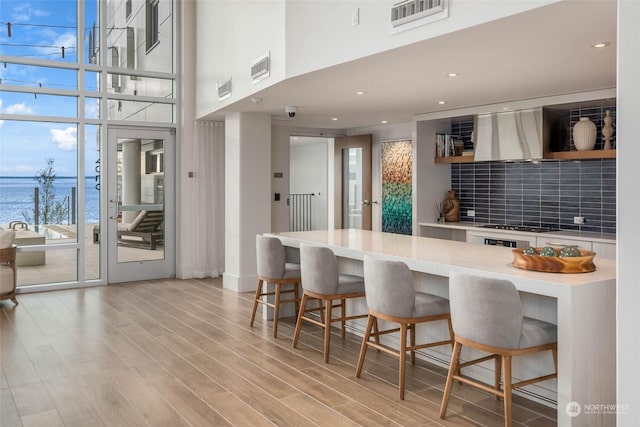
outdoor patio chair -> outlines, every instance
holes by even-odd
[[[155,251],[157,243],[164,241],[164,233],[162,226],[164,219],[164,211],[149,211],[143,210],[137,216],[132,223],[125,228],[118,230],[118,245],[144,247]]]

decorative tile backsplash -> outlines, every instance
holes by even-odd
[[[575,230],[611,233],[616,233],[616,159],[598,159],[593,160],[525,162],[483,162],[451,165],[451,188],[455,190],[460,203],[460,222],[493,223],[552,227],[564,230]],[[577,225],[572,222],[577,215],[585,218],[585,224]],[[467,210],[475,210],[475,217],[467,216]]]

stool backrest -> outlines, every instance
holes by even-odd
[[[337,292],[339,272],[335,255],[331,249],[325,247],[300,244],[300,263],[302,286],[305,289],[322,294],[331,295]]]
[[[452,271],[449,278],[449,295],[452,324],[455,335],[479,343],[500,348],[513,349],[518,348],[522,330],[523,318],[521,301],[518,291],[510,281],[479,277]]]
[[[366,301],[369,308],[379,313],[397,317],[408,318],[412,317],[415,305],[415,291],[410,268],[403,262],[377,259],[369,255],[364,255],[364,270],[365,292]]]
[[[283,278],[285,271],[285,263],[286,261],[284,248],[279,238],[257,235],[256,240],[257,272],[258,275],[266,278],[279,279]]]

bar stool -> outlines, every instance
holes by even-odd
[[[337,260],[330,248],[300,244],[300,254],[303,295],[298,314],[293,343],[293,348],[297,348],[302,322],[306,321],[324,328],[324,362],[328,364],[329,356],[331,324],[335,322],[341,322],[341,334],[344,339],[346,334],[345,321],[366,317],[366,314],[346,316],[346,300],[352,298],[359,298],[364,297],[365,293],[363,278],[359,276],[344,274],[339,274]],[[314,298],[318,300],[318,308],[306,308],[309,298]],[[304,315],[312,312],[319,312],[320,320]],[[333,317],[333,308],[340,308],[340,317]]]
[[[410,352],[411,365],[415,365],[415,350],[442,345],[450,345],[454,342],[449,311],[449,302],[443,297],[415,291],[411,272],[405,262],[376,259],[366,254],[364,260],[364,271],[366,295],[366,299],[369,310],[368,318],[357,366],[356,377],[360,378],[367,349],[371,347],[395,356],[399,358],[399,399],[404,400],[406,353]],[[447,320],[450,339],[446,340],[421,344],[416,344],[416,324],[430,322]],[[379,335],[388,334],[400,331],[399,351],[379,343]],[[399,324],[399,328],[378,330],[377,319]],[[410,331],[410,343],[407,347],[407,331]]]
[[[274,324],[273,329],[273,335],[276,339],[278,325],[280,305],[286,303],[293,303],[297,305],[299,301],[299,290],[298,285],[301,281],[299,264],[287,263],[284,247],[278,238],[259,235],[256,235],[256,244],[258,283],[256,289],[250,325],[252,328],[254,322],[258,304],[263,304],[274,309],[274,313],[273,320]],[[274,284],[274,291],[263,290],[263,285],[265,282]],[[272,304],[268,299],[269,296],[274,296],[274,301]],[[283,296],[288,296],[293,294],[293,298],[283,299]],[[289,289],[282,290],[283,285],[292,287]]]
[[[505,426],[511,427],[511,394],[513,389],[557,377],[557,327],[552,324],[523,316],[520,294],[510,281],[478,277],[455,272],[451,272],[449,283],[451,314],[454,331],[454,347],[440,411],[440,418],[444,419],[454,379],[462,383],[471,385],[504,399]],[[547,351],[552,351],[554,367],[554,373],[518,382],[512,384],[512,357]],[[495,359],[495,383],[493,388],[485,384],[460,375],[460,369],[483,361]],[[460,364],[460,353],[463,346],[475,348],[491,355]],[[501,366],[504,372],[504,390],[500,388]]]

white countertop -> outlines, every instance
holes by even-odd
[[[566,292],[568,287],[615,281],[616,275],[615,261],[606,259],[594,259],[597,268],[595,272],[571,274],[537,272],[519,269],[511,264],[513,258],[512,249],[498,246],[487,246],[447,240],[353,229],[339,229],[318,231],[271,233],[281,239],[286,246],[298,247],[301,242],[329,246],[336,255],[361,260],[365,253],[402,260],[414,271],[448,277],[451,270],[455,270],[501,278],[513,281],[520,290],[548,296],[558,297],[560,293]]]
[[[616,233],[604,233],[580,231],[561,230],[541,233],[537,233],[522,231],[494,229],[480,227],[483,223],[459,222],[437,223],[428,223],[422,222],[417,224],[422,227],[428,227],[452,229],[479,232],[486,232],[497,233],[542,236],[540,235],[580,240],[607,243],[616,243]]]

